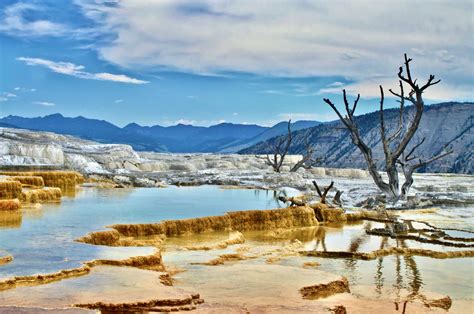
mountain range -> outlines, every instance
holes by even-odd
[[[228,153],[235,152],[270,138],[287,132],[286,122],[279,123],[272,127],[264,127],[258,125],[223,123],[207,127],[179,124],[167,127],[157,125],[153,126],[142,126],[135,123],[131,123],[122,128],[104,120],[91,119],[80,116],[72,118],[57,113],[42,117],[28,118],[10,115],[0,119],[0,126],[21,128],[30,130],[45,131],[76,136],[80,138],[103,143],[113,143],[128,144],[138,151],[169,152],[181,153],[202,152],[217,152]],[[321,124],[316,121],[298,121],[291,124],[293,130],[299,130]]]
[[[421,172],[445,172],[474,174],[474,103],[463,103],[449,102],[426,106],[418,129],[408,148],[407,152],[424,138],[424,142],[416,152],[423,160],[434,156],[445,150],[453,150],[451,154],[420,169]],[[359,150],[352,144],[349,132],[345,128],[339,120],[295,132],[289,153],[296,154],[304,153],[306,149],[306,141],[312,144],[315,151],[314,155],[322,159],[321,165],[328,167],[345,168],[366,168],[366,164]],[[383,169],[384,156],[380,136],[380,110],[355,117],[361,134],[366,143],[372,148],[374,158],[377,162],[379,169]],[[239,153],[246,154],[265,154],[273,152],[274,143],[280,137],[275,137],[241,150]],[[399,109],[388,109],[383,111],[388,134],[392,134],[398,125]],[[414,108],[409,106],[404,111],[404,121],[408,121],[413,116]]]

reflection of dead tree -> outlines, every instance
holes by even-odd
[[[448,153],[439,154],[425,161],[420,160],[417,164],[409,166],[410,156],[412,152],[403,159],[403,154],[418,128],[424,109],[424,102],[422,96],[423,92],[432,85],[438,84],[441,80],[435,80],[435,75],[430,75],[425,85],[419,86],[416,79],[412,79],[410,68],[410,60],[405,53],[404,68],[400,66],[398,74],[400,89],[399,94],[391,90],[389,91],[399,99],[400,107],[400,115],[396,131],[392,134],[387,134],[387,131],[384,118],[384,94],[383,87],[379,86],[381,95],[380,100],[380,131],[382,144],[385,157],[385,170],[388,177],[388,183],[383,180],[377,169],[376,161],[373,159],[372,148],[367,145],[361,134],[354,115],[360,96],[358,95],[351,108],[349,104],[345,90],[343,90],[343,96],[346,113],[345,117],[340,113],[335,104],[327,98],[323,100],[336,112],[340,120],[349,131],[353,144],[357,146],[364,157],[368,167],[368,170],[378,188],[392,201],[396,201],[400,199],[406,199],[409,189],[413,182],[412,173],[417,169],[429,163],[447,155]],[[415,114],[413,118],[408,124],[404,125],[404,104],[406,100],[414,104]],[[400,192],[399,184],[397,164],[401,164],[404,168],[405,182]],[[404,92],[403,83],[408,85],[411,89],[407,96]],[[421,143],[415,146],[413,150],[417,148]]]
[[[321,246],[324,253],[325,252],[327,251],[326,242],[325,244],[326,231],[325,227],[319,227],[317,230],[315,237],[316,238],[316,242],[314,250],[317,250],[321,244]]]
[[[382,294],[382,289],[384,284],[383,271],[383,262],[384,258],[383,257],[379,257],[377,263],[375,278],[375,287],[376,292],[380,295]],[[387,244],[388,244],[388,240],[387,238],[383,238],[380,244],[380,250],[384,249]]]
[[[275,172],[280,172],[281,167],[290,147],[292,141],[291,120],[289,120],[287,125],[288,133],[286,137],[282,136],[276,139],[273,149],[273,155],[271,158],[268,154],[266,157],[266,164],[272,167]]]
[[[409,296],[407,297],[411,298],[414,298],[420,294],[420,290],[422,283],[423,282],[415,260],[413,256],[405,255],[404,258],[406,266],[412,271],[412,280],[410,284],[411,292]],[[408,247],[403,239],[400,242],[402,248],[408,248]],[[397,240],[397,244],[398,246],[398,242]]]

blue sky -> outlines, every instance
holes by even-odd
[[[143,125],[187,123],[209,125],[221,122],[250,123],[269,125],[288,119],[332,120],[336,116],[322,100],[326,96],[342,105],[341,91],[344,87],[352,97],[360,91],[362,98],[358,113],[377,110],[379,83],[387,89],[397,87],[396,74],[405,51],[414,59],[413,72],[423,81],[431,72],[441,78],[443,82],[427,91],[427,103],[473,100],[473,5],[471,1],[397,1],[396,5],[388,1],[264,1],[147,1],[143,0],[105,1],[95,0],[47,1],[18,1],[2,0],[0,4],[0,115],[39,116],[59,112],[67,116],[83,116],[108,120],[121,126],[133,121]],[[388,106],[394,106],[394,99],[388,99]]]

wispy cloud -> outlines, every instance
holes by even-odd
[[[52,107],[50,106],[55,106],[56,104],[52,102],[42,101],[36,101],[32,103],[34,104],[43,106]]]
[[[33,66],[42,66],[47,68],[54,72],[79,78],[84,79],[94,80],[111,81],[124,83],[137,84],[145,84],[150,82],[141,80],[127,76],[122,74],[100,73],[92,73],[84,71],[85,67],[81,65],[77,65],[69,62],[57,62],[49,60],[38,58],[20,57],[16,59],[23,62],[24,62],[28,65]]]
[[[13,89],[13,90],[17,92],[34,92],[37,90],[34,88],[30,88],[20,87],[18,86]]]
[[[210,126],[224,123],[227,121],[225,119],[215,120],[205,120],[185,119],[179,119],[177,120],[163,120],[162,123],[163,126],[173,126],[179,124],[189,125],[198,126]]]
[[[319,90],[317,95],[330,94],[341,95],[344,88],[348,95],[355,96],[359,94],[364,98],[376,98],[380,97],[380,92],[379,85],[382,85],[385,91],[385,97],[394,97],[387,91],[390,89],[398,90],[399,86],[399,82],[396,77],[384,77],[377,76],[373,77],[370,77],[363,80],[352,82],[345,84],[334,86],[329,85]],[[454,96],[459,100],[471,101],[473,96],[469,81],[453,85],[449,82],[443,82],[443,84],[438,84],[431,87],[426,94],[424,98],[436,101],[452,101]],[[408,86],[405,84],[405,90],[409,90]],[[424,82],[422,79],[420,82]]]
[[[422,2],[400,0],[395,7],[389,0],[382,0],[371,4],[371,10],[367,10],[366,2],[320,1],[282,1],[270,6],[265,2],[245,1],[226,2],[209,0],[202,0],[197,8],[193,3],[169,1],[144,2],[131,0],[122,0],[119,6],[108,8],[83,0],[78,0],[84,11],[91,13],[91,18],[101,22],[104,30],[114,32],[114,39],[97,47],[98,52],[103,59],[115,64],[132,68],[136,66],[169,68],[186,72],[219,74],[228,71],[248,72],[263,75],[292,77],[333,76],[347,77],[351,81],[367,82],[376,75],[395,76],[404,52],[412,54],[415,58],[417,76],[424,77],[433,72],[439,75],[448,86],[458,86],[456,92],[466,92],[473,96],[472,68],[474,61],[473,46],[465,44],[472,41],[472,2],[459,0],[455,5],[448,1],[436,1],[427,6]],[[299,92],[300,96],[314,96],[317,90],[307,93]],[[176,21],[185,21],[176,29]],[[101,12],[95,19],[94,12]],[[446,38],[451,40],[446,47]],[[197,32],[195,25],[201,26]]]
[[[10,100],[12,98],[16,98],[17,96],[16,94],[8,92],[2,92],[4,93],[0,93],[0,102],[6,102]]]
[[[282,113],[277,116],[282,120],[286,120],[286,121],[291,119],[293,122],[301,120],[325,121],[331,121],[337,119],[337,117],[334,113],[330,112],[330,113],[321,114],[315,113]]]
[[[8,34],[19,36],[35,37],[36,36],[52,36],[59,37],[64,35],[68,31],[68,27],[62,24],[55,23],[44,19],[30,20],[25,18],[25,14],[31,11],[42,11],[43,8],[35,4],[22,2],[18,2],[5,8],[4,13],[4,17],[0,25],[0,32],[4,32]]]
[[[9,98],[13,98],[17,97],[17,95],[13,93],[8,92],[4,92],[3,94],[2,92],[2,96]]]
[[[118,104],[119,103],[121,103],[125,100],[121,99],[116,99],[114,102]]]

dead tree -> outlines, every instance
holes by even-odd
[[[346,113],[344,117],[332,101],[326,98],[324,100],[336,113],[343,124],[349,130],[352,142],[359,148],[367,164],[369,172],[378,188],[384,193],[389,200],[395,202],[401,199],[406,199],[407,194],[413,182],[412,174],[417,169],[433,161],[446,156],[450,152],[440,154],[424,161],[420,161],[414,165],[408,163],[411,159],[412,151],[407,156],[408,160],[402,156],[418,128],[424,109],[424,102],[422,96],[423,92],[429,87],[439,83],[441,80],[435,80],[435,75],[430,75],[426,83],[421,86],[417,84],[417,79],[412,79],[410,68],[411,59],[404,55],[405,60],[404,65],[399,68],[398,74],[400,89],[399,94],[391,90],[389,91],[399,99],[400,107],[400,115],[397,128],[393,134],[387,134],[384,116],[384,91],[382,86],[379,86],[380,90],[380,131],[385,159],[385,171],[388,177],[388,183],[383,180],[377,169],[377,166],[372,153],[372,148],[367,145],[362,137],[354,115],[360,97],[359,93],[351,108],[344,89],[343,96]],[[407,123],[404,122],[404,107],[405,101],[409,101],[414,105],[415,113],[413,118]],[[400,190],[399,185],[398,170],[397,165],[401,165],[405,176],[405,182]],[[407,96],[404,92],[404,82],[411,89]],[[414,146],[413,152],[421,144]]]
[[[292,141],[291,120],[289,120],[287,126],[288,132],[287,136],[281,136],[275,140],[275,144],[273,148],[273,155],[271,159],[267,153],[266,160],[266,164],[272,167],[275,172],[280,172],[284,160],[289,150]]]
[[[316,181],[314,179],[312,182],[315,187],[318,194],[320,198],[320,202],[324,204],[326,204],[326,198],[329,191],[334,185],[334,183],[335,182],[331,181],[330,185],[325,188],[323,192],[321,192],[321,190],[318,185]]]
[[[405,178],[405,181],[402,186],[401,191],[401,196],[406,196],[408,193],[414,181],[413,178],[413,173],[418,169],[434,161],[444,157],[452,153],[452,151],[448,151],[437,155],[427,160],[423,160],[418,157],[413,155],[418,147],[422,145],[426,138],[423,138],[420,142],[413,147],[408,154],[402,154],[402,158],[396,161],[400,165]],[[417,162],[410,162],[417,159]]]
[[[272,157],[268,154],[266,155],[265,162],[268,165],[272,167],[275,172],[280,172],[285,158],[288,153],[293,140],[293,136],[291,128],[291,120],[289,120],[287,126],[287,135],[276,138],[274,144]],[[302,167],[307,169],[317,164],[321,161],[321,158],[313,158],[314,148],[309,142],[307,137],[304,138],[305,144],[305,151],[302,156],[302,159],[297,162],[290,168],[290,172],[295,172]],[[257,158],[261,158],[263,157],[255,156]]]
[[[294,164],[290,170],[290,172],[295,172],[302,167],[307,169],[317,164],[321,161],[321,158],[314,158],[313,156],[314,152],[314,148],[309,142],[307,137],[306,136],[304,140],[305,142],[305,151],[302,156],[302,159],[300,160],[295,164]]]

